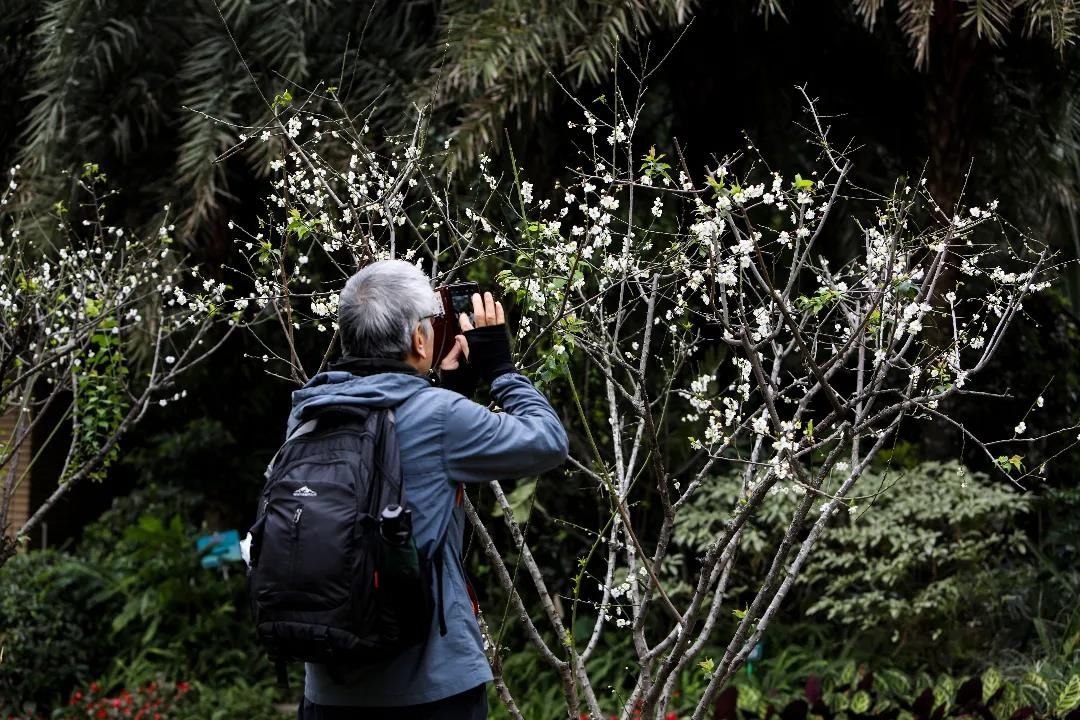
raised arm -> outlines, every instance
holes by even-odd
[[[568,443],[566,432],[548,400],[524,377],[516,372],[511,355],[502,306],[487,292],[482,298],[478,293],[472,297],[476,328],[464,313],[458,319],[464,333],[456,337],[456,344],[439,368],[444,374],[459,371],[463,359],[482,381],[490,383],[493,397],[504,412],[493,412],[464,397],[454,396],[448,405],[444,435],[444,458],[449,476],[453,481],[479,482],[528,476],[555,468],[567,459]]]
[[[504,412],[493,412],[463,397],[455,396],[448,404],[444,440],[444,458],[450,480],[463,482],[487,482],[492,480],[517,478],[536,474],[555,468],[565,461],[569,449],[566,431],[547,399],[524,377],[516,373],[499,375],[492,383],[492,394]]]

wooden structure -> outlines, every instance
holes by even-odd
[[[9,525],[8,534],[12,534],[22,526],[29,517],[31,484],[29,474],[16,486],[7,517]],[[11,411],[0,416],[0,443],[10,442],[14,438],[17,412]],[[32,449],[32,444],[29,440],[20,447],[19,456],[14,460],[16,477],[22,476],[30,462]],[[2,491],[8,473],[11,469],[10,465],[0,471],[0,491]]]

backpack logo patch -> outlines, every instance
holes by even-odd
[[[293,492],[292,495],[298,497],[312,497],[317,496],[317,493],[306,486],[302,486],[302,487]]]

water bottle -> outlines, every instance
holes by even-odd
[[[383,544],[383,563],[381,563],[384,575],[390,582],[419,579],[419,559],[412,535],[412,511],[397,504],[391,504],[381,510],[379,520],[379,529]]]
[[[388,543],[398,545],[403,545],[411,539],[412,532],[411,511],[396,504],[390,504],[381,510],[379,526],[383,540]]]

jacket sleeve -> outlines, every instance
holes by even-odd
[[[456,482],[485,482],[530,476],[555,468],[565,461],[568,451],[568,441],[565,429],[547,399],[522,375],[508,372],[492,381],[492,396],[505,412],[496,413],[466,398],[456,395],[448,403],[443,440],[443,452],[449,480]]]

